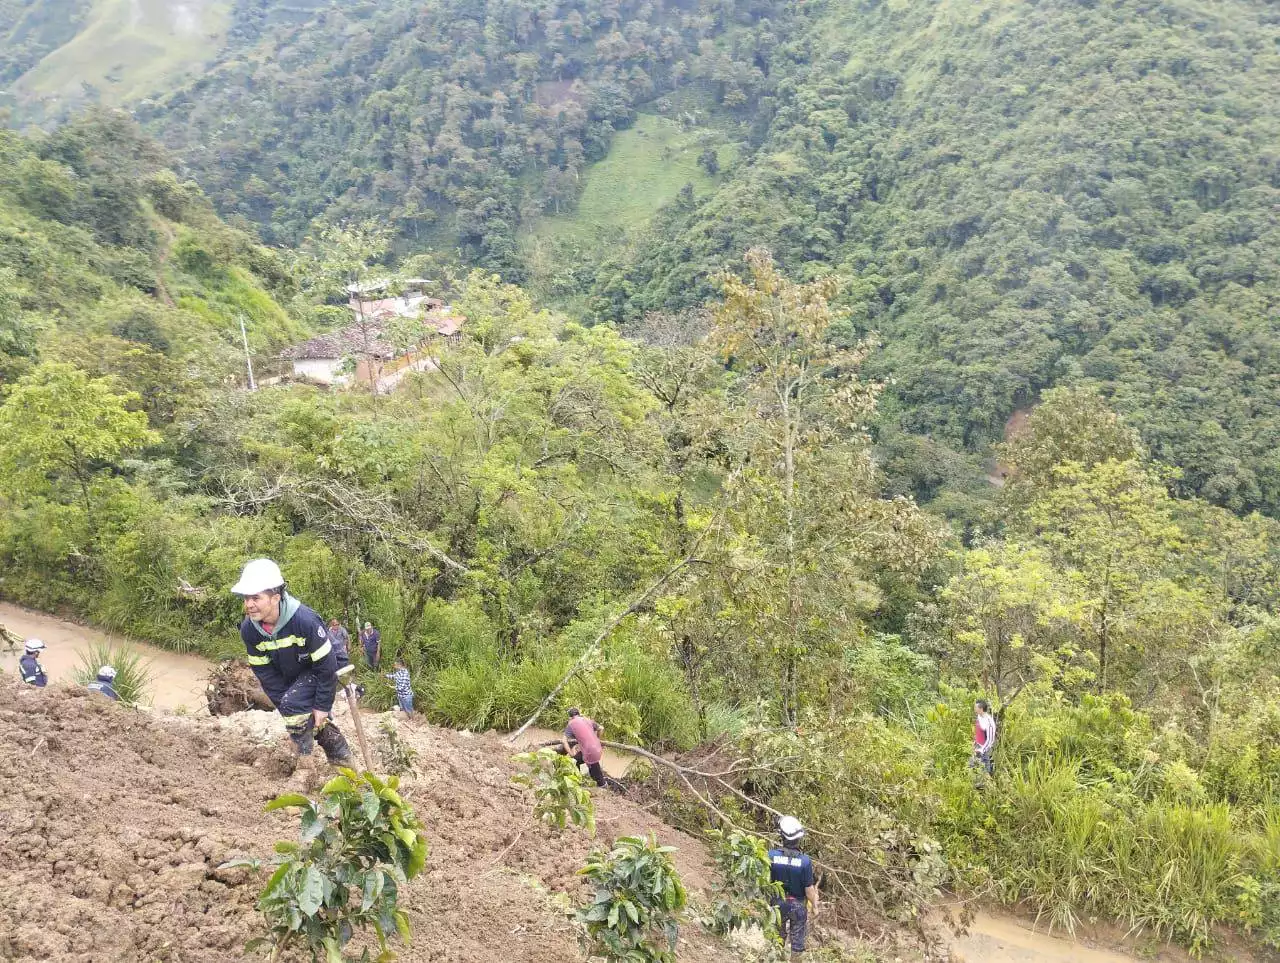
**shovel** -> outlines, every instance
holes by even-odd
[[[355,666],[347,665],[336,674],[346,696],[364,763],[366,771],[370,772],[374,771],[372,759],[367,743],[358,706],[356,694],[352,685],[345,681],[353,674]]]

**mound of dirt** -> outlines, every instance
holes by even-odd
[[[255,893],[243,884],[247,873],[220,871],[218,865],[236,853],[267,854],[266,840],[291,831],[287,817],[261,813],[289,762],[282,749],[253,747],[241,738],[170,725],[82,690],[54,686],[41,690],[6,682],[0,685],[0,766],[7,776],[0,811],[0,960],[207,961],[237,959],[252,930]]]
[[[0,762],[7,777],[0,807],[0,960],[220,963],[251,958],[242,949],[260,922],[254,903],[265,877],[217,867],[233,855],[269,857],[273,841],[296,836],[296,818],[286,813],[263,814],[263,804],[280,790],[291,763],[284,744],[262,745],[235,728],[221,729],[215,721],[171,718],[132,711],[80,689],[36,689],[0,681]],[[403,789],[426,827],[432,848],[427,869],[402,896],[415,936],[400,958],[411,963],[557,963],[584,959],[566,909],[582,895],[577,871],[594,842],[579,833],[554,834],[532,818],[531,798],[511,784],[510,749],[495,736],[473,737],[400,719],[399,735],[419,753]],[[680,849],[676,858],[685,880],[696,891],[707,884],[706,854],[700,843],[671,829],[620,797],[602,793],[598,798],[599,843],[626,833],[653,833]],[[690,925],[682,930],[680,960],[704,963],[739,959],[737,950]],[[369,716],[368,729],[375,733],[379,717]]]

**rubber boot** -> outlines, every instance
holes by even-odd
[[[315,742],[319,744],[323,750],[330,765],[354,768],[354,757],[347,741],[342,733],[332,721],[327,721],[315,734]]]
[[[303,754],[296,757],[295,769],[287,784],[287,791],[305,794],[310,791],[315,772],[315,757],[311,754]]]

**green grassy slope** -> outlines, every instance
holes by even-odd
[[[709,146],[716,151],[721,172],[730,166],[738,155],[737,145],[725,143],[723,135],[703,127],[683,125],[674,120],[654,114],[640,114],[633,126],[617,134],[605,158],[584,170],[584,185],[578,203],[570,210],[537,218],[521,236],[521,252],[529,268],[530,284],[542,293],[565,300],[577,282],[571,275],[561,274],[580,250],[597,247],[645,226],[661,208],[678,200],[687,185],[696,199],[710,194],[724,175],[711,176],[698,162],[699,155]]]
[[[224,0],[93,0],[82,27],[70,39],[48,54],[16,81],[13,92],[20,110],[38,116],[86,102],[117,104],[161,91],[166,86],[198,70],[202,63],[222,46],[232,5]],[[56,7],[50,5],[46,16],[57,16]],[[28,19],[39,15],[38,7],[28,11]]]
[[[140,378],[131,367],[145,357],[152,366],[182,365],[211,377],[239,376],[243,361],[239,321],[247,319],[253,350],[271,356],[307,333],[280,305],[293,291],[293,281],[277,255],[221,222],[195,184],[182,184],[162,166],[155,150],[120,113],[97,110],[51,136],[34,141],[0,130],[0,387],[37,360],[70,359],[84,367]]]
[[[711,143],[712,136],[704,129],[683,127],[674,120],[652,114],[640,114],[633,126],[617,135],[607,156],[587,169],[581,198],[574,210],[559,216],[547,216],[537,222],[530,233],[542,237],[576,235],[602,228],[631,228],[644,223],[662,206],[675,200],[685,184],[691,185],[696,196],[705,195],[714,185],[714,180],[696,163],[700,152]],[[721,167],[726,166],[736,153],[735,147],[716,145]]]

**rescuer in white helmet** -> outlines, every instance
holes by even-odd
[[[30,638],[25,641],[24,648],[24,653],[19,660],[19,673],[24,683],[38,687],[46,687],[48,680],[47,673],[39,661],[39,653],[46,648],[45,642],[37,638]]]
[[[805,951],[809,913],[818,910],[818,896],[812,860],[799,849],[806,830],[796,817],[787,815],[780,818],[778,826],[782,846],[769,850],[772,881],[782,884],[783,894],[773,900],[780,913],[780,928],[784,943],[789,944],[792,960],[799,959]]]
[[[287,593],[280,567],[271,559],[255,559],[247,563],[231,592],[242,597],[245,616],[240,630],[247,652],[247,660],[263,689],[282,716],[297,754],[298,783],[306,783],[314,767],[313,744],[318,742],[332,765],[351,765],[353,756],[344,736],[329,718],[338,684],[338,659],[320,616]]]
[[[114,701],[120,701],[120,697],[113,684],[117,674],[116,669],[110,665],[102,665],[98,671],[96,678],[93,682],[88,683],[87,688],[103,695]]]

